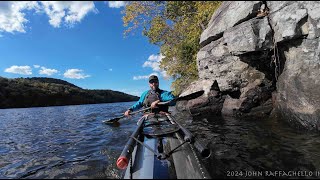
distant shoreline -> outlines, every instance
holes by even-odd
[[[0,109],[17,108],[41,107],[56,106],[75,105],[94,104],[109,103],[124,102],[137,101],[139,97],[127,94],[122,92],[110,90],[91,90],[83,89],[63,80],[51,78],[19,78],[11,79],[0,77]]]

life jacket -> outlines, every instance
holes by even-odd
[[[150,90],[148,92],[144,100],[143,104],[145,108],[150,107],[152,102],[157,101],[155,100],[160,100],[160,98],[162,90],[158,89],[156,91]],[[158,108],[151,109],[146,111],[146,112],[150,112],[157,113],[161,111],[166,112],[168,112],[168,105],[160,105],[162,106],[158,106]]]

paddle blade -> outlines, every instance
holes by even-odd
[[[113,118],[108,120],[104,120],[103,123],[110,124],[112,124],[116,122],[122,118],[118,117],[117,118]]]
[[[185,96],[178,97],[177,100],[189,100],[194,99],[201,96],[204,92],[204,90],[200,90],[202,91],[198,91]]]

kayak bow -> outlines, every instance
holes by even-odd
[[[210,150],[197,141],[189,131],[177,122],[175,120],[169,113],[152,114],[152,113],[144,115],[138,122],[138,126],[137,127],[130,137],[117,161],[117,167],[120,169],[126,169],[123,178],[126,179],[157,179],[161,178],[172,179],[178,179],[182,178],[191,179],[203,179],[210,178],[209,174],[203,166],[200,161],[195,150],[196,148],[202,157],[207,159],[210,155]]]

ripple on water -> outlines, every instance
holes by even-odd
[[[127,129],[130,131],[135,127],[134,121],[124,122],[119,127],[114,127],[103,124],[102,120],[121,113],[134,103],[132,101],[127,103],[117,103],[74,106],[64,106],[37,108],[30,108],[8,109],[0,110],[1,117],[0,126],[0,137],[7,137],[0,139],[0,178],[45,178],[102,178],[119,178],[121,173],[117,169],[115,165],[115,161],[126,141],[129,136]]]

